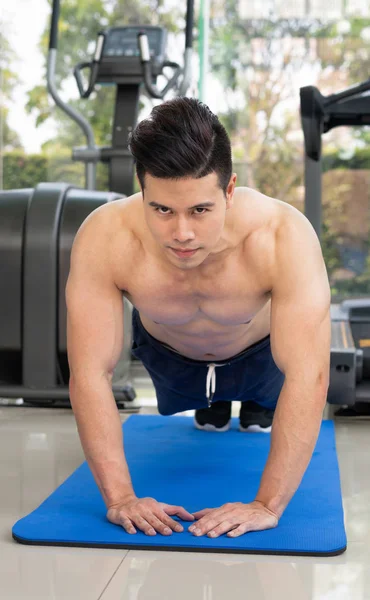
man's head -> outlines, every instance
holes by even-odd
[[[148,119],[141,121],[130,136],[130,148],[135,160],[137,176],[142,190],[146,220],[153,237],[166,252],[171,262],[182,269],[193,268],[202,263],[213,252],[217,252],[224,227],[226,210],[231,207],[236,178],[232,173],[231,145],[225,128],[207,106],[195,99],[189,98],[176,98],[155,107]],[[192,257],[178,257],[171,249],[201,249]],[[204,203],[214,204],[203,209],[194,207]]]

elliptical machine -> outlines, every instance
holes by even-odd
[[[54,0],[52,25],[48,66],[48,88],[56,104],[82,128],[87,140],[87,146],[73,149],[72,160],[85,162],[86,189],[95,189],[96,173],[96,163],[100,161],[109,165],[109,189],[122,195],[132,195],[134,166],[133,159],[128,149],[128,137],[137,121],[141,88],[144,84],[149,97],[162,99],[172,90],[179,96],[185,96],[191,81],[191,70],[194,15],[194,0],[187,0],[184,67],[166,58],[167,33],[165,28],[150,26],[126,26],[110,28],[99,33],[93,61],[80,63],[74,68],[74,73],[81,98],[87,99],[95,89],[96,84],[108,84],[116,86],[116,97],[111,146],[99,148],[95,144],[92,128],[84,118],[60,98],[55,86],[55,70],[57,46],[57,39],[56,35],[59,10],[59,0]],[[166,66],[174,71],[166,86],[160,91],[156,86],[157,78],[164,73]],[[83,80],[83,72],[89,70],[87,86]]]
[[[121,198],[132,190],[133,172],[133,161],[127,150],[128,134],[136,123],[140,82],[144,81],[148,90],[161,98],[168,90],[177,88],[179,93],[185,93],[190,77],[191,43],[185,52],[185,69],[175,66],[175,74],[161,93],[155,86],[156,78],[167,63],[165,56],[166,31],[161,28],[112,28],[98,37],[98,49],[91,67],[90,82],[87,91],[83,89],[81,74],[82,64],[76,68],[76,76],[84,96],[99,81],[115,82],[118,86],[113,141],[112,148],[98,149],[95,145],[93,132],[87,120],[59,97],[54,81],[57,47],[57,29],[59,13],[59,0],[54,0],[48,59],[48,89],[56,102],[82,129],[87,139],[87,148],[75,150],[75,160],[84,160],[86,167],[86,182],[88,190],[77,189],[66,183],[41,183],[34,189],[13,190],[0,193],[0,280],[4,283],[0,297],[0,398],[19,399],[22,406],[70,407],[69,394],[69,369],[67,356],[65,288],[69,272],[71,248],[78,229],[89,214],[103,204]],[[112,389],[117,405],[124,410],[139,410],[139,406],[131,407],[136,394],[129,380],[131,360],[131,317],[132,305],[123,297],[125,320],[124,345],[112,379]],[[109,161],[112,186],[120,193],[93,191],[97,160]],[[192,38],[193,14],[193,0],[189,0],[187,20],[187,46]],[[179,86],[180,74],[183,78]]]

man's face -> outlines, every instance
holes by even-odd
[[[143,194],[144,208],[147,225],[153,237],[163,252],[166,259],[173,265],[182,270],[194,269],[203,263],[210,254],[216,254],[221,241],[224,228],[226,212],[232,205],[232,200],[237,176],[233,174],[228,187],[226,197],[218,185],[217,175],[212,173],[205,177],[198,179],[189,178],[177,180],[155,178],[147,174],[145,176],[145,189]],[[197,250],[192,254],[178,254],[173,250]]]

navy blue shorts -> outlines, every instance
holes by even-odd
[[[152,379],[156,392],[159,414],[170,415],[184,411],[208,407],[207,390],[207,380],[213,380],[214,393],[212,395],[212,382],[208,381],[208,397],[211,393],[212,401],[245,401],[252,400],[269,409],[275,408],[285,377],[275,364],[271,351],[270,334],[235,356],[224,360],[214,362],[195,360],[184,356],[156,339],[143,327],[138,310],[134,307],[132,317],[133,336],[132,341],[132,352],[135,357],[141,360]]]

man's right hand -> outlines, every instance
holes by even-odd
[[[108,507],[107,517],[109,521],[115,524],[120,525],[125,529],[127,533],[136,534],[136,527],[147,535],[156,535],[156,531],[164,535],[171,535],[172,531],[183,532],[183,527],[177,522],[169,517],[176,515],[181,519],[187,521],[194,521],[194,516],[182,507],[167,504],[156,501],[154,498],[137,498],[135,495],[130,497]]]

